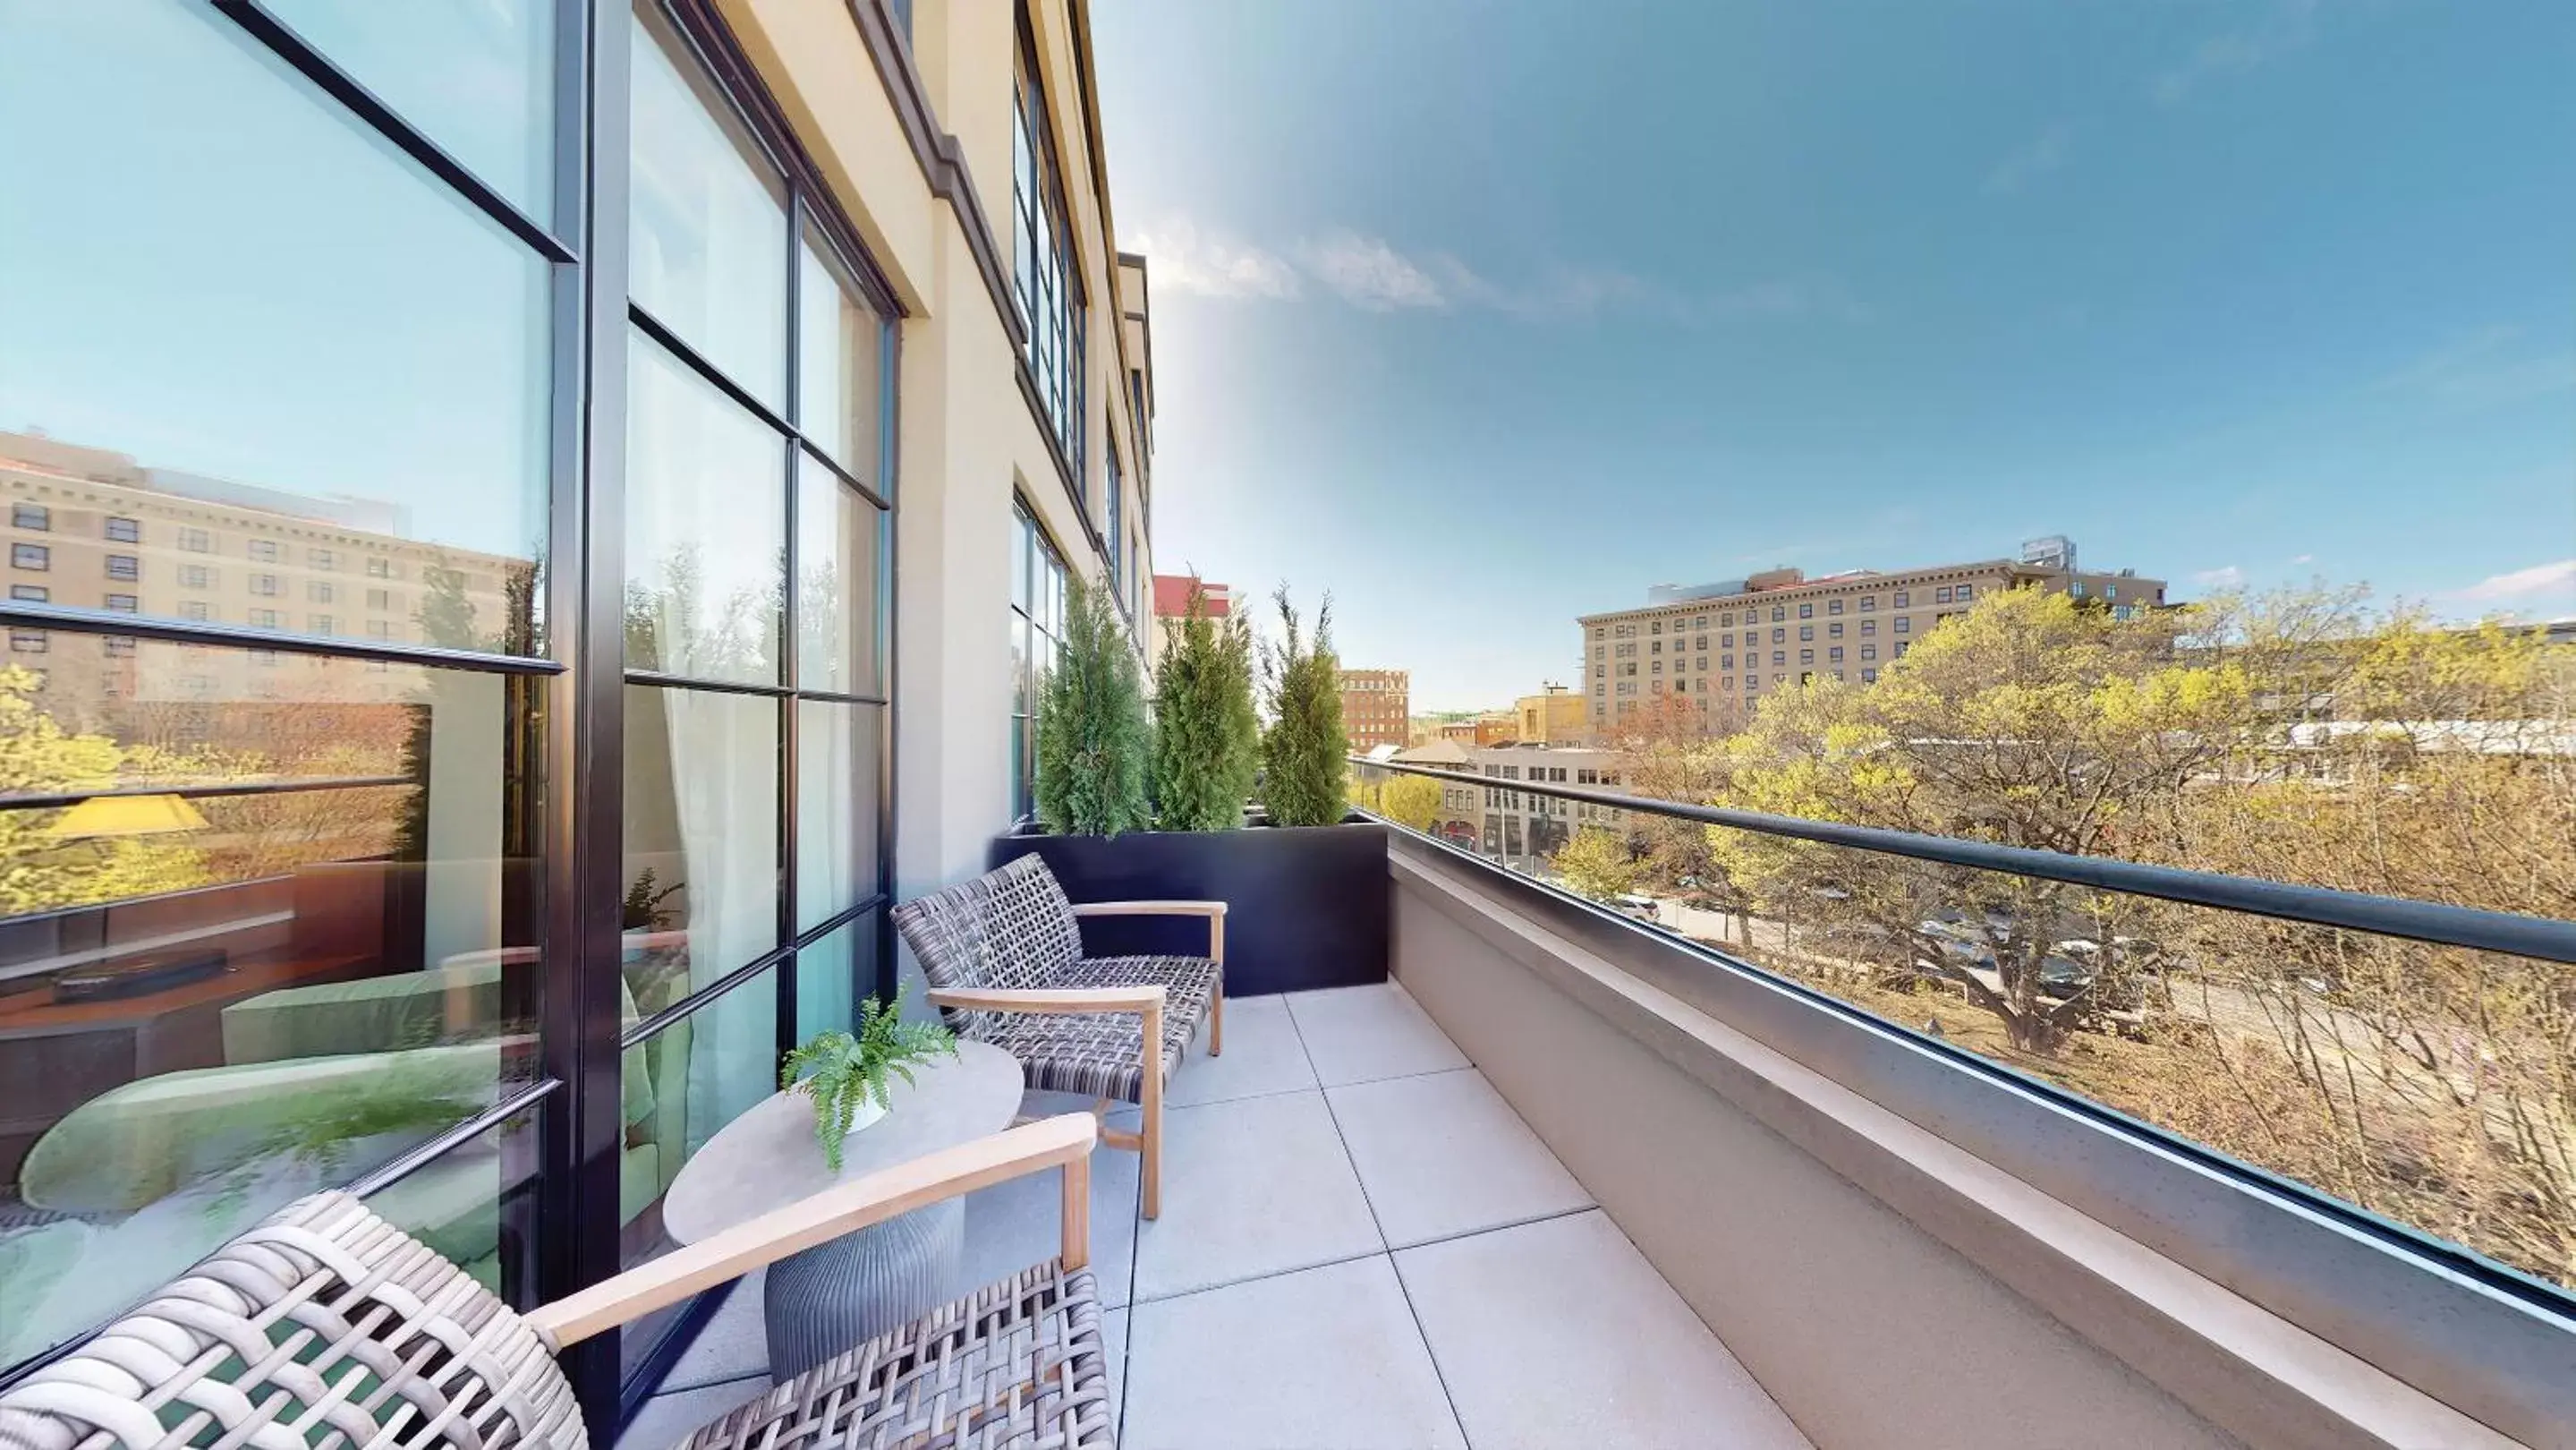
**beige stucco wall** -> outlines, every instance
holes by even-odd
[[[2239,1443],[1705,1085],[1466,929],[1419,892],[1394,886],[1395,973],[1806,1434],[1821,1447],[1906,1446],[1921,1450],[2048,1446],[2217,1447]]]

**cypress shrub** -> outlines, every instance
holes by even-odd
[[[1078,578],[1070,582],[1065,641],[1043,686],[1038,719],[1038,753],[1035,804],[1039,819],[1051,833],[1110,835],[1146,828],[1150,821],[1145,789],[1151,731],[1140,673],[1134,651],[1106,591]]]
[[[1156,671],[1153,793],[1158,825],[1165,830],[1210,831],[1238,828],[1259,767],[1260,729],[1253,698],[1253,657],[1249,627],[1239,615],[1219,622],[1207,617],[1205,591],[1194,584],[1183,623],[1171,633]]]
[[[1284,826],[1333,824],[1342,819],[1347,808],[1344,782],[1348,745],[1341,714],[1337,658],[1329,644],[1330,596],[1317,611],[1311,637],[1304,635],[1285,585],[1275,595],[1285,641],[1271,653],[1266,674],[1273,722],[1263,739],[1263,798],[1271,823]]]

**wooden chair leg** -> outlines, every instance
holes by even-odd
[[[1210,1056],[1222,1055],[1225,999],[1224,974],[1225,948],[1225,917],[1220,914],[1210,917],[1210,955],[1216,966],[1211,1024]]]
[[[1142,1048],[1144,1055],[1141,1100],[1141,1184],[1142,1216],[1148,1220],[1158,1219],[1162,1136],[1163,1062],[1162,1042],[1163,1028],[1162,1010],[1158,1005],[1145,1011]]]

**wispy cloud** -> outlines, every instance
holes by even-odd
[[[2206,588],[2223,589],[2241,588],[2245,584],[2247,576],[2241,566],[2232,564],[2196,572],[2191,576],[2192,582]]]
[[[2447,594],[2447,598],[2468,604],[2503,605],[2534,603],[2555,598],[2564,604],[2576,605],[2576,558],[2568,558],[2496,575]]]
[[[1334,294],[1362,310],[1381,312],[1418,308],[1445,309],[1456,305],[1459,290],[1480,289],[1485,285],[1453,257],[1433,256],[1426,268],[1381,239],[1340,228],[1299,245],[1296,255],[1305,269]],[[1447,287],[1432,274],[1435,270],[1447,274]]]
[[[2199,43],[2185,59],[2153,76],[2148,89],[2158,105],[2179,106],[2205,85],[2219,78],[2249,73],[2278,56],[2310,44],[2315,34],[2315,0],[2281,0],[2251,24],[2212,36]]]
[[[2498,324],[2453,338],[2378,383],[2380,390],[2413,394],[2460,409],[2522,402],[2576,389],[2576,351],[2528,344],[2522,327]]]
[[[2315,556],[2311,553],[2301,553],[2291,558],[2289,562],[2292,566],[2304,566],[2314,562]]]
[[[1179,217],[1131,235],[1126,246],[1147,256],[1156,290],[1231,300],[1278,301],[1304,298],[1310,290],[1371,313],[1489,311],[1536,322],[1580,320],[1614,313],[1700,325],[1739,318],[1812,316],[1859,322],[1870,314],[1842,285],[1828,278],[1780,278],[1755,281],[1711,294],[1691,295],[1613,267],[1560,265],[1528,277],[1499,281],[1444,250],[1406,250],[1380,236],[1338,226],[1273,249]]]
[[[2068,160],[2074,137],[2073,126],[2061,121],[2051,124],[2037,136],[2009,153],[1988,172],[1981,189],[1988,195],[2007,195],[2018,193],[2029,183],[2063,167]]]
[[[1156,290],[1222,298],[1285,299],[1297,297],[1302,290],[1299,273],[1288,261],[1269,251],[1214,233],[1205,234],[1188,218],[1177,218],[1132,237],[1127,247],[1148,257],[1152,285]]]

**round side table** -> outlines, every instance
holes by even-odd
[[[1022,1070],[1011,1056],[986,1044],[960,1042],[956,1059],[943,1056],[913,1068],[917,1082],[892,1081],[887,1116],[844,1140],[842,1172],[829,1173],[813,1131],[813,1100],[801,1094],[773,1094],[722,1128],[684,1165],[663,1200],[663,1223],[672,1238],[690,1244],[833,1185],[1005,1129],[1015,1119],[1022,1097]],[[763,1308],[771,1375],[779,1383],[878,1334],[917,1318],[951,1294],[962,1246],[964,1201],[951,1198],[774,1262],[768,1270]]]

